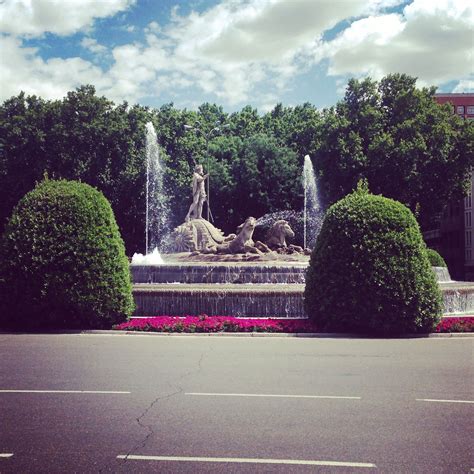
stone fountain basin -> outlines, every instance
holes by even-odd
[[[137,307],[134,315],[141,316],[174,315],[180,316],[201,314],[244,317],[278,317],[301,318],[306,317],[303,305],[304,284],[178,284],[163,283],[159,284],[134,284],[133,293]],[[444,315],[474,314],[474,283],[458,282],[440,283],[444,301]]]
[[[439,282],[443,294],[444,304],[444,315],[474,315],[474,282],[464,282],[450,281],[448,282]]]
[[[175,315],[196,315],[201,314],[243,317],[279,317],[302,318],[306,317],[303,304],[305,273],[308,263],[308,257],[300,256],[292,260],[280,258],[263,261],[224,261],[217,259],[208,259],[216,256],[203,255],[197,256],[208,260],[183,261],[178,253],[171,260],[168,256],[164,265],[132,265],[131,269],[134,283],[133,292],[136,305],[135,315],[140,316]],[[446,271],[435,270],[443,293],[445,314],[459,314],[474,313],[474,283],[466,282],[453,282]]]
[[[303,295],[304,285],[300,284],[181,284],[135,284],[133,292],[137,308],[135,314],[141,316],[168,315],[197,315],[201,314],[242,317],[305,317],[303,306]]]
[[[166,283],[201,284],[304,284],[307,262],[234,262],[230,263],[218,262],[205,263],[197,262],[183,264],[177,263],[144,266],[138,265],[131,266],[133,282],[137,284],[141,283],[152,284]]]
[[[269,254],[260,255],[250,254],[224,255],[190,255],[186,253],[167,254],[163,256],[165,263],[158,265],[131,265],[132,281],[136,283],[158,284],[163,283],[200,284],[268,284],[272,283],[287,284],[305,284],[305,272],[309,262],[309,256],[296,254],[290,255],[279,255],[273,252]]]

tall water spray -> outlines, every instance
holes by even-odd
[[[309,155],[304,156],[303,176],[304,198],[303,220],[304,230],[304,248],[313,247],[315,243],[320,222],[321,207],[318,195],[317,184],[312,163]]]
[[[145,250],[146,254],[151,253],[155,248],[159,250],[160,240],[166,232],[167,228],[169,211],[164,190],[164,166],[160,159],[160,150],[158,145],[156,132],[152,123],[148,122],[146,125],[146,225]]]
[[[145,255],[150,256],[149,260],[155,263],[160,263],[159,249],[163,238],[169,230],[169,206],[164,187],[164,173],[165,169],[160,157],[160,150],[158,145],[156,132],[152,123],[148,122],[146,125],[146,211],[145,234]]]

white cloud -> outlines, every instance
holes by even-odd
[[[336,76],[338,93],[343,93],[346,75],[371,75],[377,78],[391,72],[403,72],[420,77],[426,83],[434,84],[455,80],[459,81],[458,90],[473,86],[468,80],[473,65],[472,48],[473,9],[466,0],[415,0],[400,13],[385,13],[386,9],[401,4],[402,0],[226,0],[201,13],[193,12],[181,17],[177,8],[173,10],[171,22],[167,25],[151,21],[144,30],[144,41],[121,45],[110,50],[111,65],[105,70],[80,58],[42,60],[35,49],[23,47],[21,41],[8,35],[1,37],[3,56],[0,65],[0,98],[6,98],[22,90],[55,99],[80,84],[93,83],[100,93],[116,101],[126,100],[134,102],[145,96],[159,96],[166,91],[173,97],[183,97],[187,89],[198,90],[230,105],[248,102],[267,108],[279,101],[279,97],[292,86],[292,80],[323,59],[329,60],[329,74]],[[130,6],[134,0],[71,0],[67,2],[56,0],[8,0],[0,5],[0,27],[14,35],[40,35],[47,31],[62,35],[91,27],[95,18],[111,15]],[[80,45],[98,55],[105,53],[107,49],[91,37],[84,37]],[[322,34],[344,21],[349,26],[334,40],[324,42]],[[126,28],[134,27],[123,18]],[[56,12],[64,14],[59,20]],[[66,4],[69,16],[64,15]]]
[[[257,85],[268,82],[273,88],[281,91],[286,87],[289,79],[306,67],[307,48],[320,38],[323,32],[346,18],[360,14],[372,3],[365,0],[351,0],[343,2],[345,8],[341,8],[341,2],[305,0],[249,0],[227,0],[201,14],[194,12],[186,16],[180,16],[176,8],[172,13],[172,21],[170,25],[157,29],[154,23],[148,25],[147,45],[145,49],[151,57],[158,46],[158,58],[165,49],[168,58],[167,66],[192,81],[204,92],[213,94],[232,105],[253,99],[252,93]],[[153,36],[152,31],[160,35],[160,40]]]
[[[107,49],[106,47],[98,43],[96,39],[88,37],[86,37],[82,39],[81,44],[82,47],[90,51],[95,54],[99,54],[99,55],[104,53],[108,50]]]
[[[337,79],[336,80],[336,91],[338,95],[342,97],[345,93],[346,91],[347,83],[345,79],[339,78]]]
[[[457,83],[452,92],[456,93],[467,92],[473,93],[474,91],[474,80],[472,79],[468,79],[466,80],[462,80]]]
[[[158,22],[154,21],[153,21],[149,23],[145,29],[145,32],[148,33],[159,33],[161,32],[161,28]]]
[[[47,32],[62,35],[71,34],[88,27],[92,26],[94,19],[107,17],[129,8],[136,0],[3,0],[0,4],[0,32],[20,36],[40,36]]]
[[[365,13],[369,15],[373,15],[381,13],[390,8],[393,8],[406,3],[406,0],[372,0],[369,5]]]
[[[22,48],[20,40],[10,37],[0,37],[0,50],[4,51],[0,65],[1,89],[2,100],[23,91],[28,94],[41,96],[50,99],[58,99],[64,97],[67,92],[82,84],[93,83],[100,88],[107,87],[108,81],[100,69],[89,62],[77,57],[65,59],[56,58],[45,61],[37,56],[37,51],[33,48]]]
[[[474,17],[472,3],[462,0],[416,0],[404,8],[402,16],[394,14],[365,18],[353,22],[350,27],[343,31],[339,37],[324,46],[326,54],[330,59],[329,73],[333,75],[362,75],[369,74],[376,78],[394,72],[403,72],[419,78],[421,84],[440,84],[453,80],[468,77],[473,71],[473,39]]]
[[[366,1],[356,0],[346,2],[342,10],[339,3],[328,0],[317,2],[313,0],[295,0],[291,2],[284,1],[256,1],[234,10],[222,6],[187,25],[187,30],[196,41],[197,49],[202,55],[217,58],[225,62],[246,62],[250,61],[279,62],[283,59],[293,57],[296,52],[341,20],[362,13],[365,7]],[[212,29],[204,39],[199,34],[203,23]]]

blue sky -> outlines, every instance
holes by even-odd
[[[94,84],[98,92],[117,102],[124,101],[157,107],[170,101],[180,108],[196,109],[202,102],[216,102],[230,112],[249,104],[263,112],[270,110],[278,102],[291,106],[310,101],[318,107],[332,106],[341,98],[348,78],[370,76],[376,79],[393,72],[403,72],[418,77],[420,86],[435,85],[443,92],[472,92],[474,88],[474,8],[468,0],[65,0],[4,0],[0,5],[0,99],[4,100],[23,91],[50,99],[60,98],[81,84]]]

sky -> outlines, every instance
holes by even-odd
[[[93,84],[97,92],[118,103],[123,101],[156,107],[172,102],[178,108],[195,109],[204,102],[217,103],[230,113],[250,104],[264,114],[278,103],[291,107],[308,101],[319,108],[331,106],[343,97],[348,78],[369,76],[375,79],[398,72],[417,77],[419,86],[437,86],[439,92],[474,92],[474,2],[467,0],[0,0],[0,101],[23,92],[49,99],[59,99],[82,84]]]

